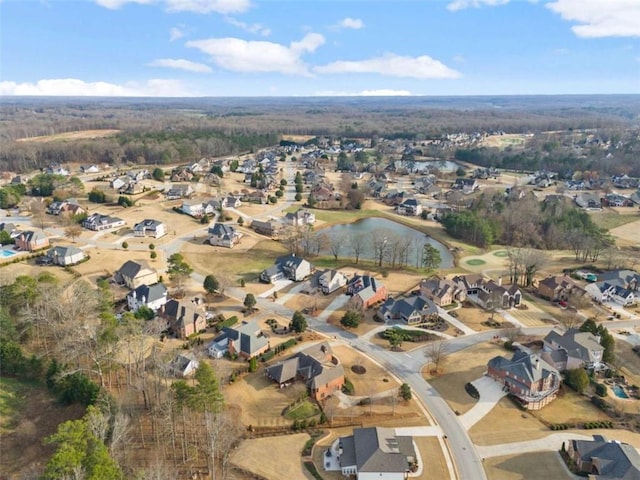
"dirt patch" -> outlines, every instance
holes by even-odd
[[[495,329],[484,324],[491,316],[490,312],[488,312],[481,308],[476,306],[472,306],[466,307],[466,306],[449,313],[451,313],[467,326],[476,331],[490,330]],[[499,315],[495,315],[495,320],[500,321],[501,319]]]
[[[351,367],[351,371],[356,374],[361,375],[366,373],[366,369],[364,366],[360,365],[352,365]]]
[[[485,471],[489,480],[520,480],[531,477],[533,471],[535,474],[535,478],[539,478],[556,479],[569,478],[563,465],[559,454],[555,452],[538,452],[526,454],[506,456],[490,458],[485,460],[484,465]]]
[[[28,142],[41,143],[57,141],[67,141],[84,140],[102,138],[113,136],[120,132],[120,130],[114,129],[97,129],[95,130],[87,130],[72,132],[68,132],[57,134],[42,136],[24,138],[16,139],[16,142]]]
[[[271,437],[255,439],[244,440],[233,454],[231,460],[233,464],[244,470],[268,479],[297,479],[306,478],[300,453],[310,436],[304,433],[281,436],[276,438]]]

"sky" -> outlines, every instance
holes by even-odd
[[[127,0],[0,0],[0,95],[200,97],[283,96],[609,94],[640,93],[640,0]]]

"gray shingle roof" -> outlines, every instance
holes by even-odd
[[[341,465],[351,465],[355,464],[359,472],[405,472],[409,470],[409,461],[415,459],[415,453],[412,437],[397,437],[393,428],[369,427],[367,428],[355,429],[352,437],[342,437],[340,440],[343,450]],[[353,454],[350,448],[353,444]],[[355,459],[353,463],[348,461]]]
[[[603,480],[640,480],[640,454],[630,444],[614,442],[607,442],[602,436],[594,441],[572,440],[572,444],[573,450],[577,452],[582,461],[592,462],[598,469],[598,474],[597,478]]]

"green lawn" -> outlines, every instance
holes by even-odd
[[[300,420],[309,418],[314,416],[320,413],[319,407],[314,403],[308,400],[305,400],[296,406],[289,410],[285,413],[286,418],[293,420]]]
[[[592,219],[597,226],[610,230],[615,228],[640,219],[640,217],[635,209],[629,209],[629,214],[621,214],[614,211],[591,212],[590,215]]]
[[[467,264],[473,266],[478,266],[486,264],[486,261],[481,259],[471,259],[464,262]]]

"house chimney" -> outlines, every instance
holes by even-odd
[[[502,278],[501,275],[498,279],[497,285],[498,284],[500,286],[502,286]]]

